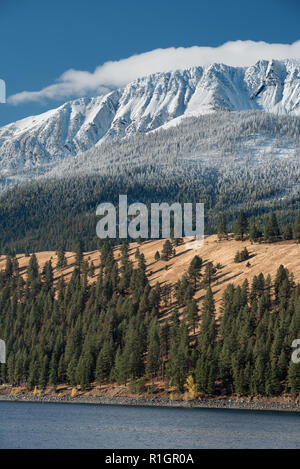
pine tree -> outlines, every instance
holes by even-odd
[[[246,216],[244,212],[242,210],[239,214],[235,227],[235,236],[238,240],[239,239],[243,240],[248,228],[248,221]]]
[[[83,352],[79,359],[76,370],[76,378],[77,384],[80,384],[81,389],[85,391],[86,388],[93,379],[93,358],[90,351],[86,351],[84,352]]]
[[[83,245],[82,241],[78,239],[79,240],[74,241],[73,246],[72,244],[72,249],[75,254],[75,265],[80,272],[80,270],[82,265],[83,257]]]
[[[63,353],[60,357],[58,365],[58,382],[63,383],[67,382],[66,381],[66,367]]]
[[[218,237],[219,240],[226,239],[228,238],[228,232],[227,225],[225,217],[222,217],[219,222],[218,225],[217,229]]]
[[[6,262],[5,271],[5,275],[8,279],[9,278],[13,275],[13,264],[11,256],[6,256]]]
[[[217,270],[214,266],[212,262],[208,262],[206,265],[203,280],[203,284],[206,286],[210,286],[214,279],[216,274]]]
[[[14,372],[15,362],[14,358],[11,353],[8,357],[7,362],[7,370],[8,382],[12,385],[16,384],[15,383],[15,374]]]
[[[195,255],[190,264],[188,270],[188,274],[193,283],[193,286],[195,290],[197,289],[197,285],[200,278],[201,278],[202,260],[198,255]]]
[[[173,248],[171,243],[170,240],[167,239],[164,244],[163,246],[161,258],[162,260],[167,261],[172,257],[173,252]]]
[[[124,375],[125,379],[132,378],[138,378],[142,376],[144,371],[144,338],[139,332],[139,325],[134,317],[130,322],[127,329],[125,337],[125,344],[123,352],[123,356],[125,368],[125,372]]]
[[[153,378],[157,375],[160,365],[159,358],[160,360],[160,345],[159,330],[159,326],[157,318],[153,318],[149,326],[147,342],[148,342],[147,350],[146,367],[146,371],[149,377]]]
[[[38,382],[38,386],[42,388],[45,388],[48,382],[48,359],[47,355],[44,355],[42,358],[41,356],[40,367]]]
[[[77,361],[76,354],[74,354],[68,364],[67,369],[67,378],[70,384],[74,386],[74,385],[78,384],[76,382],[76,377]]]
[[[280,296],[285,295],[284,291],[282,290],[280,295],[280,291],[282,286],[284,286],[284,290],[289,287],[289,273],[287,269],[282,265],[280,265],[277,271],[274,283],[274,287],[275,299],[276,304],[279,304],[280,300]]]
[[[154,257],[156,262],[157,261],[161,258],[160,257],[159,250],[158,252],[157,250]]]
[[[174,323],[172,327],[172,334],[171,332],[172,339],[170,349],[170,353],[168,362],[167,367],[167,375],[172,385],[174,385],[179,391],[183,391],[188,371],[188,366],[189,354],[188,350],[189,346],[188,335],[187,330],[183,322],[179,327],[177,323]]]
[[[188,304],[186,310],[186,316],[190,326],[192,328],[194,335],[195,333],[199,318],[198,317],[198,312],[197,301],[194,299],[192,299]]]
[[[121,266],[120,268],[121,278],[119,287],[122,293],[126,292],[129,287],[130,283],[130,281],[133,269],[132,263],[129,256],[129,250],[128,243],[123,242],[121,249]],[[138,250],[136,250],[136,258],[137,258],[139,262],[140,260],[141,255]]]
[[[30,259],[27,271],[28,278],[28,282],[31,283],[39,279],[39,268],[37,258],[35,254],[33,253],[30,258]]]
[[[32,390],[34,386],[38,384],[39,376],[39,365],[37,360],[33,358],[30,363],[29,370],[29,378],[28,376],[27,386],[29,390]]]
[[[111,336],[109,339],[105,341],[99,353],[96,364],[96,380],[101,383],[109,378],[112,369],[114,358],[114,349],[113,340]]]
[[[24,365],[25,365],[24,361],[24,357],[21,351],[18,351],[16,357],[14,364],[14,371],[13,369],[14,378],[13,380],[15,384],[19,385],[22,381],[24,377]]]
[[[93,278],[95,275],[95,266],[93,261],[91,261],[91,264],[90,262],[88,273],[89,277]]]
[[[278,224],[277,218],[275,213],[271,213],[269,220],[265,228],[264,237],[265,241],[272,242],[273,242],[279,239],[280,235],[280,230]]]
[[[161,326],[159,329],[160,352],[159,358],[160,362],[162,380],[165,376],[165,368],[168,356],[169,350],[169,337],[170,331],[169,322],[165,321]]]
[[[198,351],[199,357],[196,364],[196,368],[195,372],[196,380],[199,391],[211,394],[214,392],[215,380],[217,366],[215,354],[215,346],[217,334],[217,328],[215,318],[215,305],[211,288],[207,289],[201,310],[201,324],[198,336]]]
[[[45,264],[42,271],[42,279],[46,290],[50,290],[53,286],[54,277],[53,276],[53,270],[51,260],[50,260],[45,263]]]
[[[52,354],[49,367],[49,384],[53,386],[55,388],[58,382],[58,364],[57,357],[55,353],[52,353]]]
[[[111,372],[111,373],[110,377],[111,381],[115,381],[119,384],[123,384],[122,383],[126,385],[128,374],[128,369],[125,357],[123,353],[121,351],[120,347],[118,347],[116,354],[114,366]]]
[[[64,249],[60,248],[56,253],[57,257],[57,262],[56,267],[59,269],[61,269],[67,266],[67,261]]]
[[[291,393],[299,393],[300,391],[300,368],[298,363],[294,363],[291,359],[289,366],[287,379],[288,383],[288,387]]]
[[[237,251],[234,260],[234,262],[237,263],[243,262],[249,259],[250,257],[249,253],[246,247],[241,251]]]
[[[258,229],[255,223],[251,223],[249,231],[249,237],[250,241],[255,243],[256,242],[260,239],[262,235],[260,231]]]

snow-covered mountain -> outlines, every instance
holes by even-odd
[[[98,97],[77,99],[38,116],[30,117],[0,128],[0,173],[2,177],[12,172],[24,172],[48,166],[54,166],[64,158],[87,150],[103,142],[139,133],[143,133],[176,124],[186,117],[197,116],[221,110],[228,111],[259,110],[280,115],[300,116],[300,62],[291,60],[281,61],[260,61],[248,68],[238,68],[219,64],[166,73],[157,73],[137,80],[104,96]]]

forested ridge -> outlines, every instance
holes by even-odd
[[[128,194],[128,203],[141,202],[149,205],[154,202],[203,202],[205,206],[205,234],[216,233],[219,217],[225,215],[229,229],[233,230],[236,217],[242,208],[255,223],[265,225],[269,212],[276,212],[280,225],[291,223],[300,207],[299,202],[300,174],[299,169],[300,119],[295,117],[278,116],[257,112],[231,112],[186,119],[179,126],[106,143],[85,153],[68,159],[48,174],[29,182],[5,189],[0,195],[0,250],[14,249],[18,252],[52,250],[60,246],[70,251],[73,241],[80,237],[87,250],[97,249],[96,224],[96,207],[102,202],[110,202],[118,206],[118,194]],[[34,174],[39,168],[31,168]]]
[[[128,194],[128,204],[138,201],[146,204],[150,210],[150,203],[159,202],[166,202],[170,204],[174,202],[203,202],[205,206],[205,234],[217,233],[218,221],[222,215],[227,218],[228,229],[233,231],[235,220],[242,207],[251,221],[261,225],[266,224],[270,211],[275,212],[282,227],[292,222],[300,208],[298,197],[276,198],[275,189],[268,186],[261,187],[260,193],[261,197],[271,198],[268,202],[256,200],[251,194],[255,183],[251,183],[251,188],[245,187],[245,183],[240,187],[232,181],[227,181],[228,191],[218,184],[218,173],[208,169],[202,176],[198,174],[194,181],[192,174],[181,180],[167,180],[162,173],[153,185],[144,181],[140,183],[129,183],[128,178],[123,181],[95,177],[68,179],[58,182],[50,181],[42,183],[36,182],[10,190],[0,197],[0,243],[2,252],[11,249],[21,252],[30,251],[54,250],[61,245],[67,250],[71,250],[73,242],[79,237],[83,240],[86,250],[97,249],[96,225],[99,218],[95,215],[98,204],[109,201],[118,207],[119,194]],[[256,195],[260,191],[256,186]]]
[[[35,254],[31,254],[26,276],[21,275],[16,257],[12,254],[7,256],[6,266],[0,275],[0,332],[7,345],[8,355],[7,364],[1,367],[1,381],[16,385],[26,385],[28,389],[50,387],[54,389],[61,382],[87,389],[93,383],[112,383],[127,384],[133,392],[155,392],[155,381],[164,381],[165,387],[182,392],[188,388],[193,395],[220,395],[245,394],[270,396],[285,393],[299,394],[300,389],[300,367],[291,361],[292,341],[300,337],[300,285],[295,283],[292,273],[281,264],[274,278],[260,274],[240,285],[229,284],[223,294],[221,313],[217,318],[212,287],[218,266],[204,261],[196,254],[185,273],[172,287],[157,284],[151,287],[147,279],[145,258],[138,248],[135,255],[137,263],[135,268],[129,257],[129,244],[123,243],[118,261],[114,256],[114,248],[110,242],[102,242],[100,248],[101,268],[93,284],[87,280],[95,274],[92,265],[83,260],[83,245],[79,242],[74,246],[75,262],[72,277],[68,283],[61,277],[54,283],[54,269],[50,259],[40,270]],[[242,212],[235,223],[235,236],[239,239],[249,235],[247,218]],[[178,240],[167,240],[162,251],[155,256],[168,261],[174,254]],[[272,242],[276,242],[281,234],[277,232],[276,217],[271,216],[265,230],[265,236],[272,236]],[[219,228],[219,238],[228,236],[222,219]],[[65,264],[64,250],[60,250],[58,269]],[[200,301],[195,301],[195,293],[201,287],[205,292]],[[299,218],[292,228],[292,236],[298,236]],[[239,261],[246,262],[245,252]]]

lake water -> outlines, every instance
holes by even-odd
[[[58,448],[147,449],[242,448],[300,448],[300,415],[289,413],[229,410],[167,408],[73,404],[36,403],[0,402],[0,448],[46,448]]]

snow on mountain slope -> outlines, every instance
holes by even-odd
[[[260,110],[281,115],[291,115],[300,116],[300,61],[260,61],[250,68],[237,68],[220,64],[167,73],[159,73],[136,80],[125,87],[100,97],[77,99],[38,116],[30,117],[0,128],[0,170],[2,176],[14,172],[24,172],[43,167],[54,166],[62,159],[90,149],[102,142],[177,124],[182,118],[222,111]]]

